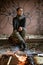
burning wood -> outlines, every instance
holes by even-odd
[[[6,56],[10,56],[9,57],[5,59],[2,60],[5,60],[5,62],[4,62],[2,61],[3,62],[2,65],[6,65],[5,64],[8,65],[13,65],[11,64],[18,65],[16,64],[21,65],[25,65],[27,57],[27,56],[24,52],[20,51],[18,51],[14,53],[10,51],[8,51],[4,54],[6,55],[2,55],[3,57],[2,58]],[[6,64],[6,60],[7,59],[8,59],[7,62],[7,63]],[[14,58],[14,59],[13,60],[13,58]],[[14,62],[13,63],[13,61],[14,61]],[[1,65],[1,64],[0,63],[0,65]]]
[[[3,60],[0,61],[4,63],[0,64],[1,65],[26,65],[24,64],[29,65],[36,65],[34,63],[33,56],[28,56],[25,52],[19,51],[14,52],[16,53],[9,51],[11,50],[6,50],[8,51],[4,54],[0,55],[1,56]],[[5,60],[5,62],[2,61]],[[4,60],[3,58],[4,55]],[[6,60],[7,58],[7,62]],[[2,55],[3,55],[3,56],[2,57]]]
[[[19,51],[16,53],[15,54],[15,55],[18,59],[19,60],[18,65],[25,65],[27,57],[28,56],[24,53]]]
[[[19,61],[24,62],[26,61],[27,55],[26,54],[22,54],[19,52],[14,55],[18,58]]]
[[[23,56],[19,56],[16,54],[15,54],[19,61],[23,62],[27,60],[25,59],[28,57]]]

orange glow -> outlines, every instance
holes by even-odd
[[[26,61],[27,56],[18,56],[16,53],[15,55],[18,59],[18,60],[22,62]]]
[[[25,65],[25,62],[19,62],[18,65]]]

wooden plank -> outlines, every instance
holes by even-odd
[[[35,56],[34,59],[36,64],[43,64],[43,57]]]

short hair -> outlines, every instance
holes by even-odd
[[[22,7],[18,7],[16,10],[18,11],[20,9],[24,9]]]

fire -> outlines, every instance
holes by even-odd
[[[23,62],[27,60],[25,59],[28,57],[23,56],[19,56],[16,54],[15,54],[19,61]]]
[[[20,62],[25,62],[27,57],[26,54],[22,54],[20,55],[21,52],[17,52],[20,54],[15,54],[15,55],[18,59]]]
[[[20,56],[16,54],[15,55],[18,59],[19,60],[18,65],[25,65],[27,56],[22,56],[24,55]]]
[[[24,52],[20,51],[16,51],[15,53],[8,51],[7,50],[7,55],[10,55],[16,56],[16,57],[18,60],[19,61],[17,65],[25,65],[27,58],[27,56]],[[12,58],[12,56],[9,58],[9,60],[7,64],[9,64]]]
[[[19,62],[18,65],[25,65],[25,63],[23,62]]]

